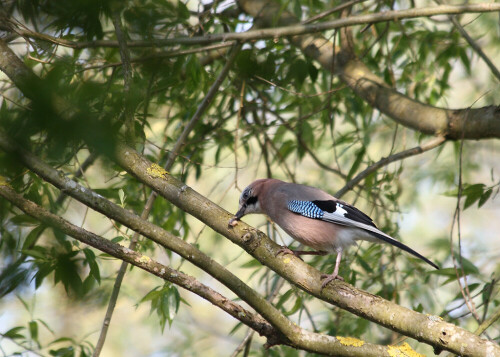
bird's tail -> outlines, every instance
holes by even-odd
[[[368,233],[385,242],[395,246],[415,256],[424,261],[435,268],[436,269],[440,269],[440,267],[439,266],[409,247],[397,240],[387,235],[382,234],[370,230],[366,230]]]

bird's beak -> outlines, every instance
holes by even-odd
[[[234,217],[237,220],[239,220],[245,215],[246,205],[242,205],[242,206],[236,213]]]
[[[245,215],[246,205],[243,205],[237,212],[233,218],[232,217],[228,223],[228,224],[230,227],[234,227],[241,218]]]

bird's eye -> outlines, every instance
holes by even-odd
[[[249,196],[249,192],[250,191],[247,190],[243,191],[242,196],[242,198],[246,200],[246,198],[247,200]]]

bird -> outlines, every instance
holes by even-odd
[[[417,257],[438,270],[439,266],[409,247],[387,234],[379,230],[371,218],[355,207],[337,198],[318,188],[294,183],[289,183],[277,179],[269,178],[254,181],[242,191],[239,200],[239,209],[227,224],[231,227],[236,226],[241,218],[248,214],[265,214],[291,237],[304,245],[314,249],[316,251],[294,251],[284,246],[277,253],[293,254],[299,257],[304,254],[325,255],[331,253],[337,253],[335,268],[332,274],[322,274],[322,289],[329,283],[335,279],[344,280],[338,273],[343,251],[350,246],[356,245],[356,241],[363,240],[378,243],[389,243]]]

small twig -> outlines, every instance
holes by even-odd
[[[468,287],[467,276],[465,273],[462,261],[461,231],[461,210],[460,206],[462,195],[463,186],[462,177],[462,173],[463,163],[462,159],[463,155],[464,138],[461,139],[459,151],[459,160],[458,187],[457,202],[450,232],[450,247],[451,255],[458,284],[463,298],[466,305],[478,323],[480,321],[472,298]],[[464,287],[460,281],[460,275],[453,247],[453,229],[456,221],[457,226],[458,244],[458,250],[460,269],[461,274],[464,279]]]
[[[430,150],[443,144],[447,139],[443,137],[437,137],[419,146],[409,149],[400,152],[392,155],[386,158],[383,158],[371,165],[361,172],[348,182],[335,194],[336,197],[340,197],[350,190],[356,185],[372,173],[376,171],[380,168],[389,164],[396,161],[402,160],[409,157],[417,155]]]
[[[316,21],[328,16],[333,13],[341,11],[358,3],[366,1],[367,0],[349,0],[351,1],[346,1],[346,2],[332,8],[301,22],[303,24],[309,24]]]
[[[488,328],[494,323],[498,320],[500,319],[500,307],[497,311],[486,320],[483,321],[474,332],[475,334],[480,335]]]
[[[112,11],[112,20],[114,27],[116,36],[119,46],[119,51],[122,63],[124,83],[123,92],[123,101],[125,113],[125,118],[126,138],[129,144],[133,146],[135,139],[134,114],[133,102],[130,97],[130,93],[132,77],[132,69],[129,50],[128,50],[126,38],[124,33],[121,21],[120,9],[117,8]]]
[[[236,41],[231,41],[222,43],[210,45],[189,49],[184,49],[171,51],[159,52],[154,54],[142,57],[132,58],[130,59],[130,63],[138,63],[161,59],[165,59],[203,52],[216,50],[226,48],[234,45]],[[111,67],[117,67],[122,66],[123,63],[120,61],[118,62],[109,63],[105,63],[98,65],[93,65],[85,67],[75,72],[77,73],[89,70],[98,69],[103,69]],[[205,61],[201,60],[200,61],[203,65]]]
[[[230,357],[235,357],[243,350],[247,351],[251,343],[252,338],[255,333],[255,330],[249,330],[245,337],[233,352]],[[272,303],[272,302],[276,297],[283,286],[285,282],[285,279],[281,277],[280,276],[273,290],[268,296],[266,300]]]
[[[274,115],[275,115],[282,124],[289,130],[294,133],[298,142],[303,148],[311,157],[316,164],[323,169],[334,173],[340,176],[345,179],[346,176],[337,168],[331,167],[320,161],[314,152],[309,147],[288,122],[278,113],[274,111],[269,111]],[[302,120],[304,118],[299,118],[298,121]]]
[[[272,86],[280,89],[284,91],[292,94],[298,97],[306,98],[310,98],[320,96],[325,94],[329,94],[342,90],[348,86],[344,85],[344,86],[338,88],[327,90],[329,91],[314,94],[308,95],[288,89],[270,81],[257,75],[253,76],[262,81],[267,83]]]
[[[235,176],[234,180],[235,188],[240,191],[241,191],[239,187],[238,186],[238,172],[239,168],[238,163],[238,146],[239,136],[238,138],[239,131],[239,127],[241,119],[243,107],[244,107],[244,102],[245,86],[246,82],[244,79],[242,82],[240,94],[240,103],[237,114],[236,120],[236,124],[234,142],[234,149],[235,171]]]

